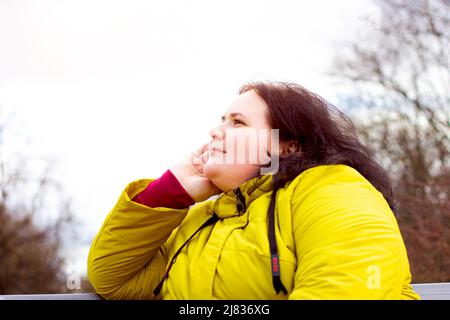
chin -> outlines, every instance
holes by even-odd
[[[204,173],[212,182],[215,185],[224,192],[230,191],[236,188],[240,185],[253,177],[255,173],[255,166],[251,165],[234,165],[220,164],[212,163],[210,164],[206,163],[204,169]]]
[[[208,179],[210,179],[213,184],[217,187],[224,192],[227,192],[233,189],[230,185],[230,181],[229,176],[227,180],[227,171],[229,171],[230,170],[226,168],[226,165],[212,164],[206,164],[204,167],[204,173]]]

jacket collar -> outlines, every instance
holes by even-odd
[[[235,216],[242,215],[250,205],[252,201],[264,194],[272,190],[272,175],[263,175],[258,177],[250,179],[243,183],[235,189],[221,194],[215,201],[213,208],[213,212],[221,219],[223,219]]]

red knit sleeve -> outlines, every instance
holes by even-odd
[[[161,177],[153,181],[142,191],[133,198],[134,201],[149,207],[164,207],[178,209],[186,208],[195,203],[195,202],[186,191],[178,180],[169,169]]]

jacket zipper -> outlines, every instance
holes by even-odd
[[[242,193],[239,187],[235,189],[234,188],[234,192],[237,197],[237,209],[240,215],[246,211],[246,207],[245,198]]]

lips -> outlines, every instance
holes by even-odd
[[[223,149],[218,146],[222,146],[220,145],[216,145],[210,144],[209,147],[209,151],[212,152],[218,152],[225,153],[225,151],[223,151]]]
[[[224,153],[226,152],[218,148],[212,147],[214,148],[210,148],[210,151],[213,152],[219,152]]]

